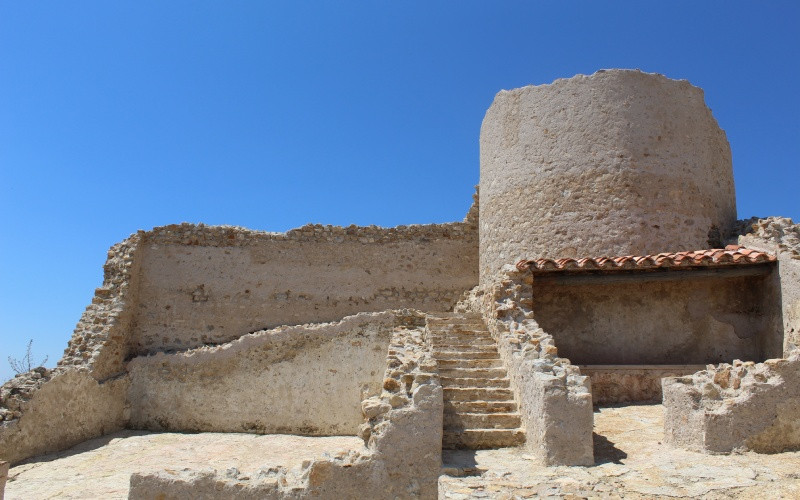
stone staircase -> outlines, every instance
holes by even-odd
[[[479,315],[471,313],[437,313],[428,315],[427,323],[444,393],[444,416],[443,449],[488,449],[521,445],[526,440],[508,377],[497,350],[496,344]]]

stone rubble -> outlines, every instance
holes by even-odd
[[[773,359],[760,363],[736,361],[731,364],[708,365],[707,369],[684,377],[670,377],[662,380],[665,412],[665,441],[669,444],[693,450],[714,453],[728,453],[749,450],[765,453],[775,453],[800,449],[800,350],[796,350],[785,359]]]

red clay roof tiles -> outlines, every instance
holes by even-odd
[[[658,255],[606,257],[573,259],[572,258],[523,260],[519,261],[516,266],[520,271],[531,270],[537,273],[544,272],[625,270],[623,269],[641,270],[665,268],[714,267],[737,265],[750,265],[776,261],[776,257],[768,253],[746,248],[739,245],[729,245],[722,249],[714,249],[656,254]]]

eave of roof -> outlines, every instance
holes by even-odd
[[[729,245],[722,249],[712,249],[659,254],[653,255],[585,258],[541,259],[529,260],[523,259],[515,265],[521,271],[531,271],[536,274],[543,273],[561,272],[642,270],[703,268],[754,265],[775,262],[777,257],[768,253],[746,248],[740,245]]]

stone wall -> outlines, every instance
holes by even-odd
[[[593,426],[592,399],[590,381],[570,360],[559,356],[553,337],[540,328],[533,318],[530,274],[509,265],[504,267],[502,272],[490,286],[480,286],[470,291],[458,305],[456,310],[480,312],[498,345],[498,350],[507,370],[517,400],[526,434],[526,447],[539,462],[545,465],[594,465],[592,430]]]
[[[283,433],[310,435],[356,435],[362,422],[360,406],[362,399],[380,394],[390,338],[399,321],[393,312],[358,314],[333,323],[283,327],[244,336],[230,343],[214,347],[203,347],[179,353],[137,357],[129,363],[130,383],[128,398],[131,408],[130,427],[139,429],[181,431]]]
[[[778,256],[784,329],[784,355],[788,355],[791,350],[800,347],[800,224],[795,224],[791,219],[782,217],[770,217],[765,219],[754,218],[740,222],[738,230],[740,234],[735,240],[740,244],[750,248],[773,253]]]
[[[782,355],[783,331],[777,268],[769,263],[756,266],[734,267],[710,271],[698,270],[676,270],[653,274],[644,272],[622,276],[629,281],[615,281],[616,275],[558,276],[558,280],[536,276],[533,299],[534,318],[543,329],[553,336],[561,354],[577,365],[674,365],[731,362],[735,359],[761,361]]]
[[[474,222],[420,226],[400,226],[396,228],[307,226],[282,234],[251,231],[240,228],[184,225],[162,227],[141,235],[141,274],[135,322],[130,335],[132,351],[137,354],[223,343],[260,329],[314,322],[334,321],[351,314],[409,307],[427,311],[450,310],[461,294],[477,283],[477,237]]]
[[[86,368],[68,367],[51,371],[41,368],[12,380],[3,386],[0,394],[4,419],[0,424],[0,458],[13,464],[32,456],[63,450],[86,440],[123,429],[127,418],[127,410],[125,406],[125,394],[128,383],[127,377],[123,376],[101,382],[96,381]],[[31,373],[40,376],[31,381]]]
[[[233,471],[223,472],[214,470],[188,471],[167,470],[156,474],[135,474],[131,477],[129,498],[144,499],[174,499],[187,498],[204,499],[227,498],[239,500],[252,499],[306,499],[313,498],[436,499],[438,492],[438,478],[441,464],[442,416],[443,411],[442,390],[429,344],[425,341],[424,318],[421,314],[409,311],[399,315],[400,325],[392,332],[380,394],[366,398],[362,403],[363,423],[358,433],[365,441],[364,449],[335,456],[319,457],[307,461],[297,470],[275,467],[244,478]]]
[[[748,450],[769,453],[800,449],[800,350],[795,350],[785,359],[774,359],[761,363],[735,361],[731,364],[709,365],[707,369],[689,376],[663,379],[665,423],[665,441],[671,445],[697,451],[720,453]]]
[[[704,102],[703,91],[684,80],[672,80],[660,75],[628,70],[610,70],[558,80],[549,85],[530,86],[498,93],[483,120],[480,139],[480,283],[492,281],[503,265],[525,258],[551,258],[651,254],[718,247],[720,238],[735,224],[736,211],[730,149],[726,137]]]

